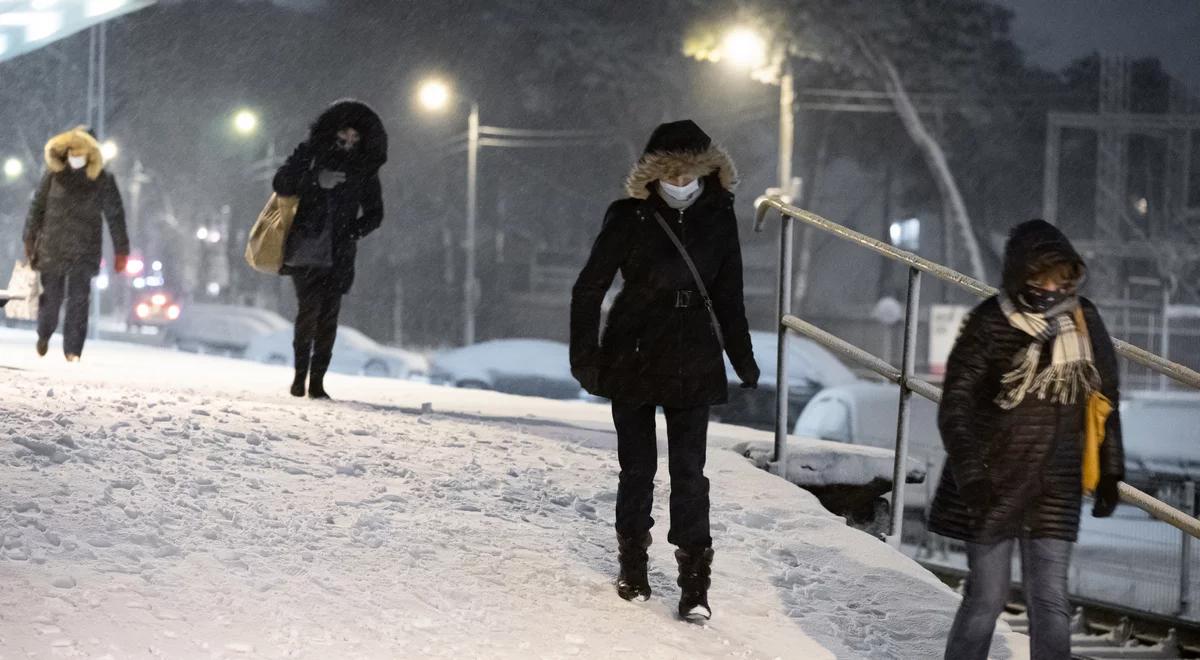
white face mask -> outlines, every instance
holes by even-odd
[[[661,180],[658,182],[663,192],[677,200],[683,201],[688,199],[699,189],[700,185],[699,179],[695,179],[690,183],[684,186],[676,186]]]
[[[87,156],[68,156],[68,161],[71,168],[76,169],[80,169],[84,167],[87,163]]]

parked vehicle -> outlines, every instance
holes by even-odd
[[[761,370],[758,390],[743,389],[737,386],[740,382],[730,363],[726,359],[726,372],[730,384],[728,404],[713,408],[714,420],[771,431],[775,424],[775,405],[777,338],[775,332],[751,331],[751,339],[754,353]],[[854,383],[859,379],[835,356],[819,344],[803,337],[792,336],[787,339],[789,388],[788,427],[793,426],[806,405],[823,388]]]
[[[236,358],[242,356],[251,341],[260,336],[291,329],[292,323],[271,311],[248,307],[231,305],[200,303],[187,305],[181,312],[179,319],[168,325],[164,331],[164,344],[184,351],[226,354]]]
[[[893,383],[862,382],[823,389],[810,400],[794,426],[794,435],[894,450],[895,446],[900,391]],[[927,466],[926,484],[909,486],[906,492],[906,508],[924,509],[937,485],[945,459],[945,454],[937,424],[937,404],[915,394],[911,398],[909,433],[909,457]]]
[[[162,328],[179,319],[181,312],[181,307],[172,294],[164,290],[157,290],[153,292],[142,293],[129,308],[126,324],[129,329],[136,330],[147,327],[153,327]]]
[[[1120,408],[1126,457],[1126,482],[1153,494],[1166,484],[1200,480],[1200,444],[1197,440],[1197,431],[1200,427],[1200,395],[1192,392],[1135,391],[1124,393]]]
[[[356,329],[339,325],[330,368],[331,372],[375,377],[409,379],[428,379],[429,363],[424,356],[397,348],[382,345]],[[286,328],[255,337],[245,350],[243,358],[268,364],[289,365],[293,364],[293,330],[290,325]]]
[[[561,342],[536,339],[503,339],[488,341],[440,353],[432,359],[432,382],[467,388],[494,390],[507,393],[558,399],[575,399],[581,396],[582,390],[570,372],[569,347]]]

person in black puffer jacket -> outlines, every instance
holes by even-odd
[[[285,244],[282,274],[292,276],[297,291],[298,307],[293,343],[295,374],[290,393],[300,398],[306,394],[312,399],[330,399],[322,381],[332,359],[342,296],[349,292],[354,280],[357,242],[380,226],[384,212],[378,169],[387,161],[387,135],[379,116],[363,102],[342,99],[325,110],[312,125],[308,139],[300,144],[277,172],[272,183],[277,195],[300,197],[297,213]]]
[[[115,178],[106,168],[99,143],[87,128],[82,126],[52,137],[45,146],[44,155],[47,168],[31,204],[24,231],[25,256],[32,268],[39,272],[43,291],[39,301],[36,351],[40,357],[47,353],[50,338],[58,327],[60,309],[65,305],[63,328],[63,348],[66,359],[72,363],[80,359],[87,335],[91,279],[99,273],[102,259],[103,225],[107,223],[114,250],[114,266],[118,273],[125,270],[130,247],[124,220],[124,209]]]
[[[986,659],[995,625],[1009,594],[1012,548],[1020,546],[1025,593],[1030,617],[1032,659],[1046,660],[1070,657],[1070,609],[1066,591],[1070,553],[1078,533],[1082,495],[1082,449],[1086,403],[1091,392],[1098,390],[1115,404],[1119,399],[1117,354],[1095,305],[1076,294],[1087,268],[1064,234],[1040,219],[1015,226],[1006,245],[1001,293],[979,304],[968,317],[948,361],[938,423],[948,459],[931,508],[930,531],[967,542],[969,569],[965,595],[947,642],[946,659]],[[1100,456],[1101,475],[1092,512],[1095,517],[1109,517],[1118,503],[1118,483],[1124,478],[1124,458],[1119,414],[1115,409],[1108,419]]]
[[[709,525],[709,480],[703,476],[709,407],[726,402],[728,394],[721,344],[745,387],[756,387],[760,371],[754,359],[743,302],[742,265],[732,190],[737,174],[730,159],[695,123],[686,120],[658,126],[626,181],[627,198],[616,201],[608,209],[598,238],[573,290],[570,325],[570,359],[573,373],[587,392],[610,399],[617,434],[620,471],[616,510],[620,570],[617,585],[619,595],[628,600],[648,598],[647,563],[657,448],[655,412],[662,405],[666,417],[671,487],[669,542],[677,546],[682,618],[710,618],[707,598],[713,553]],[[619,271],[624,282],[600,338],[601,303]],[[675,235],[693,260],[711,300],[711,314],[697,281],[667,231]]]

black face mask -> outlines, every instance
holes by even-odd
[[[1052,291],[1032,285],[1027,285],[1018,292],[1017,302],[1028,311],[1035,313],[1044,313],[1068,300],[1074,293],[1062,290]]]

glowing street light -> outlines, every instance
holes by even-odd
[[[233,118],[233,124],[235,131],[241,135],[246,136],[253,134],[257,129],[259,125],[259,118],[255,113],[249,110],[244,109],[238,111]]]
[[[721,49],[722,58],[741,68],[753,69],[763,66],[767,60],[767,44],[765,39],[758,33],[748,28],[740,27],[729,31],[722,40]]]
[[[3,168],[5,177],[9,180],[14,180],[23,175],[25,170],[23,162],[14,157],[5,160]]]
[[[418,99],[421,104],[426,110],[435,111],[440,111],[446,108],[449,104],[451,96],[450,88],[444,82],[434,79],[430,79],[421,84],[418,91]]]
[[[111,140],[106,140],[101,146],[101,154],[103,159],[106,163],[112,161],[118,156],[119,152],[117,144]]]
[[[480,147],[480,124],[478,103],[471,102],[468,118],[467,170],[465,248],[463,290],[463,345],[471,345],[475,342],[476,310],[476,236],[478,151]],[[436,79],[430,79],[420,84],[417,94],[419,103],[428,111],[441,111],[451,103],[453,96],[448,84]]]

